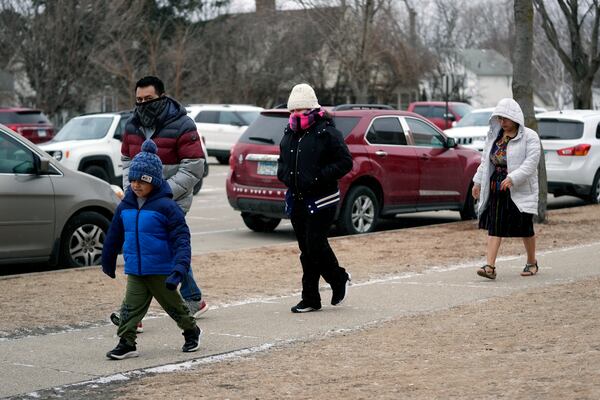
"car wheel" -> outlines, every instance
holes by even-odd
[[[96,165],[86,167],[83,171],[83,172],[96,177],[103,180],[107,182],[109,182],[109,178],[108,174],[105,170],[105,169],[101,167]]]
[[[68,267],[100,265],[105,236],[109,226],[110,222],[107,218],[96,212],[83,212],[69,220],[64,229],[61,238],[61,263]]]
[[[351,234],[367,233],[374,230],[378,219],[380,210],[378,201],[376,196],[372,190],[365,186],[356,186],[351,189],[346,196],[338,221],[338,227],[342,234],[352,235]]]
[[[257,232],[272,232],[280,223],[281,219],[277,218],[272,218],[257,214],[243,212],[241,215],[246,226],[250,229]]]
[[[590,194],[589,201],[592,204],[600,204],[600,170],[598,170],[595,176],[591,190]]]
[[[203,183],[203,178],[201,178],[195,185],[193,189],[193,195],[194,195],[198,194],[202,187]]]
[[[220,164],[225,165],[229,163],[229,156],[216,156],[217,161],[218,161]]]
[[[460,215],[462,220],[471,220],[477,218],[477,210],[478,202],[473,198],[472,193],[473,184],[471,183],[468,190],[466,195],[466,199],[462,210],[460,211]]]

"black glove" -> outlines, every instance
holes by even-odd
[[[173,271],[167,278],[165,281],[165,284],[168,290],[176,290],[178,285],[181,283],[183,277],[181,273],[177,271]]]

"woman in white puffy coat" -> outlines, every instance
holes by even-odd
[[[535,252],[535,234],[533,228],[533,215],[537,215],[538,199],[539,195],[537,170],[541,149],[539,137],[536,132],[524,126],[523,112],[517,102],[510,98],[506,98],[499,101],[490,118],[490,127],[483,152],[482,161],[473,179],[472,197],[479,199],[479,228],[488,231],[486,258],[488,263],[476,271],[478,275],[491,279],[496,279],[495,264],[501,242],[503,237],[522,237],[527,255],[527,261],[521,276],[531,276],[539,272]]]

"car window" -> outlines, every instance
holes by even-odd
[[[240,138],[238,142],[247,143],[262,144],[279,145],[285,129],[288,123],[289,115],[285,113],[264,113],[259,116],[248,128]],[[333,118],[337,129],[342,133],[344,137],[347,137],[357,124],[360,119],[359,117],[353,117],[337,116]]]
[[[238,111],[237,114],[240,118],[244,121],[245,125],[249,125],[257,119],[261,112],[257,111]]]
[[[477,126],[486,126],[489,124],[489,120],[491,116],[492,111],[484,112],[471,112],[465,115],[454,127]]]
[[[48,124],[50,123],[47,117],[41,112],[37,110],[23,110],[25,111],[5,112],[0,112],[0,123],[5,124]]]
[[[423,116],[428,117],[430,116],[429,106],[423,105],[421,106],[415,106],[413,110],[413,112]]]
[[[444,141],[442,135],[438,132],[432,127],[426,123],[420,120],[413,118],[405,118],[408,125],[412,135],[415,146],[436,147],[444,147]]]
[[[387,117],[383,118],[378,118],[374,120],[367,134],[367,139],[371,144],[392,145],[406,145],[407,143],[405,135],[398,118],[394,117]]]
[[[96,117],[74,118],[69,121],[65,125],[57,134],[53,141],[82,140],[99,139],[105,137],[113,121],[113,116],[100,116]]]
[[[116,129],[115,130],[114,137],[120,139],[118,140],[122,140],[123,135],[128,118],[129,120],[129,115],[122,115],[120,119]]]
[[[218,123],[219,119],[219,111],[200,111],[198,115],[196,116],[195,121],[195,122],[202,123]]]
[[[467,114],[473,110],[473,107],[467,104],[458,104],[454,103],[453,105],[452,103],[452,110],[457,114],[462,117]]]
[[[34,159],[34,155],[29,149],[7,135],[1,132],[0,133],[0,173],[15,174],[31,174],[35,173]]]
[[[243,125],[243,121],[241,121],[235,113],[230,111],[221,111],[219,114],[219,119],[218,123],[220,124],[231,125]]]
[[[434,118],[441,118],[443,119],[446,113],[446,111],[445,107],[435,106],[434,105],[433,110],[431,117]]]
[[[550,140],[565,140],[578,139],[582,137],[584,126],[583,122],[575,121],[570,121],[554,119],[540,119],[538,122],[538,132],[541,139]]]

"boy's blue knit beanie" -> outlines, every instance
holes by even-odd
[[[142,145],[141,150],[133,159],[130,165],[128,177],[130,181],[137,180],[146,182],[158,187],[162,186],[163,177],[162,179],[163,170],[162,163],[157,154],[157,146],[151,139],[147,139]]]

